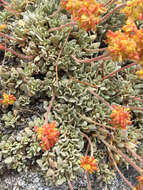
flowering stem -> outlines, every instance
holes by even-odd
[[[121,4],[116,7],[110,12],[103,17],[99,22],[100,23],[104,22],[107,18],[119,9],[125,7],[126,5],[126,3],[122,4]]]
[[[110,77],[119,72],[123,70],[131,67],[135,65],[137,65],[137,63],[132,63],[132,64],[125,66],[113,72],[108,75],[107,75],[102,79],[104,80]]]
[[[131,152],[133,156],[137,158],[141,163],[143,163],[143,159],[132,150],[129,146],[125,145],[126,148]]]
[[[143,99],[142,99],[138,97],[133,96],[129,96],[126,98],[134,99],[143,103]]]
[[[62,25],[59,27],[52,28],[48,30],[50,32],[59,30],[64,28],[67,27],[76,25],[76,22],[72,22]]]
[[[137,107],[129,106],[126,108],[130,108],[132,110],[136,110],[143,111],[143,108],[141,107]]]
[[[48,123],[48,115],[51,109],[53,102],[55,98],[55,93],[53,91],[53,95],[49,104],[47,111],[45,115],[45,120],[44,125],[47,125]]]
[[[74,190],[69,177],[67,177],[67,179],[70,190]]]
[[[87,172],[85,172],[87,180],[87,186],[88,190],[92,190],[91,185],[90,178],[89,177],[89,173]]]
[[[90,146],[91,152],[91,158],[93,155],[93,147],[92,143],[90,139],[87,135],[82,132],[80,132],[87,140]]]
[[[132,185],[122,173],[119,169],[115,161],[111,152],[109,148],[108,147],[108,151],[110,156],[113,161],[113,163],[120,176],[127,185],[132,189],[134,189],[134,185],[133,187]]]
[[[71,27],[66,38],[62,47],[58,55],[56,62],[56,81],[58,85],[58,62],[62,53],[65,46],[68,40],[70,34],[72,30],[72,27]]]
[[[122,156],[125,160],[129,162],[132,167],[141,175],[142,173],[142,169],[139,167],[126,155],[115,147],[109,144],[101,138],[100,138],[99,134],[98,136],[100,139],[106,146],[114,151]]]
[[[112,110],[114,110],[114,109],[110,104],[97,94],[93,91],[89,89],[88,89],[90,92],[92,94],[102,102],[106,105]]]
[[[73,55],[71,56],[76,62],[81,63],[88,63],[101,60],[108,60],[112,58],[108,56],[111,54],[109,53],[107,53],[105,54],[91,59],[87,59],[81,60],[83,59],[78,59],[74,56]]]
[[[115,128],[101,124],[97,122],[96,122],[89,118],[85,116],[83,116],[79,113],[77,112],[78,115],[83,119],[90,123],[92,123],[96,125],[96,126],[100,126],[106,128],[113,130],[117,130]]]
[[[103,48],[95,49],[89,49],[85,48],[84,50],[92,53],[101,52],[107,50],[107,48]]]
[[[94,88],[98,88],[97,87],[96,85],[85,82],[79,80],[73,77],[67,72],[68,75],[70,79],[71,79],[77,82],[78,83],[85,84],[83,85],[89,86]]]

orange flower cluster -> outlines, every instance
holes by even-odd
[[[124,13],[127,17],[130,17],[134,20],[143,20],[143,0],[128,0],[127,3],[126,7],[120,11],[122,12],[120,13]]]
[[[126,23],[126,25],[121,29],[125,32],[122,32],[121,30],[114,32],[113,32],[109,30],[106,35],[107,35],[107,38],[106,43],[108,43],[108,50],[110,53],[114,61],[118,61],[121,62],[127,59],[135,60],[136,61],[140,64],[143,65],[143,29],[140,29],[138,30],[135,24],[131,18],[129,18]]]
[[[10,104],[11,105],[16,101],[16,97],[12,95],[9,95],[5,93],[3,93],[3,100],[2,98],[1,103],[8,106]]]
[[[59,133],[58,129],[55,128],[56,123],[54,120],[53,122],[47,125],[42,125],[44,126],[40,127],[35,126],[34,129],[36,133],[37,131],[38,135],[38,139],[42,141],[41,146],[44,150],[50,150],[50,148],[54,146],[58,140],[59,136],[60,133]]]
[[[93,156],[91,157],[87,156],[83,156],[80,161],[80,167],[83,168],[87,173],[89,171],[90,173],[94,173],[93,172],[98,170],[96,161],[94,157]]]
[[[61,6],[67,10],[71,13],[74,21],[76,21],[80,28],[84,28],[83,29],[88,31],[91,30],[96,30],[96,24],[98,24],[100,15],[105,13],[106,11],[106,9],[103,4],[99,3],[95,0],[62,0],[61,2]]]
[[[143,190],[143,176],[138,176],[137,179],[139,183],[134,189],[135,190]]]
[[[119,128],[126,129],[126,127],[127,125],[131,125],[132,124],[131,120],[131,116],[129,112],[129,108],[123,108],[120,104],[119,106],[115,105],[113,105],[114,110],[112,112],[110,116],[111,118],[111,123],[110,121],[111,125],[115,128]]]

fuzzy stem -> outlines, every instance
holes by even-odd
[[[125,69],[127,69],[135,65],[137,65],[137,63],[132,63],[132,64],[125,66],[113,72],[108,75],[107,75],[102,79],[104,80],[108,78],[121,71]]]
[[[90,139],[87,135],[82,132],[80,132],[87,140],[90,146],[91,154],[90,156],[92,157],[93,155],[93,147],[92,143]]]
[[[137,158],[141,163],[143,163],[143,159],[138,155],[127,145],[124,146],[131,152],[133,156]]]
[[[62,47],[58,55],[56,62],[56,81],[58,85],[58,62],[62,53],[67,42],[70,34],[72,30],[72,27],[71,27],[66,38]]]
[[[101,60],[108,60],[112,58],[108,56],[110,55],[110,53],[106,53],[106,54],[93,58],[89,59],[83,59],[85,60],[79,59],[78,59],[74,56],[73,55],[71,56],[76,62],[81,63],[88,63]]]
[[[109,144],[101,138],[99,137],[101,136],[98,136],[103,143],[109,148],[116,152],[116,153],[121,155],[125,160],[129,162],[132,167],[141,175],[142,175],[142,169],[135,164],[130,158],[121,151],[115,147]]]
[[[64,28],[67,27],[76,25],[76,23],[75,22],[72,22],[62,25],[59,27],[52,28],[48,30],[50,32],[59,30]]]
[[[53,102],[55,98],[55,93],[53,91],[53,95],[49,104],[47,111],[45,115],[45,120],[44,124],[47,125],[48,123],[48,115],[51,109]]]
[[[104,21],[110,17],[110,15],[111,15],[117,11],[117,10],[126,6],[126,3],[122,4],[121,4],[116,7],[110,12],[103,17],[99,22],[100,23],[104,22]]]
[[[134,190],[134,187],[127,179],[122,173],[119,169],[115,161],[111,152],[109,148],[108,147],[108,151],[110,156],[113,161],[113,163],[120,176],[127,185],[133,190]]]
[[[93,91],[89,89],[88,89],[90,92],[92,94],[102,102],[112,110],[114,110],[114,109],[110,104],[97,94]]]
[[[91,185],[90,178],[89,177],[89,173],[87,172],[85,172],[87,180],[87,188],[88,190],[92,190]]]
[[[69,177],[67,177],[67,179],[70,190],[74,190]]]

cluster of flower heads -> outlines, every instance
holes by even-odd
[[[106,43],[108,43],[108,50],[110,53],[114,61],[118,61],[121,62],[127,59],[134,60],[138,62],[139,64],[143,65],[143,29],[137,29],[137,28],[134,22],[130,17],[126,22],[126,25],[122,27],[122,30],[124,31],[118,30],[120,31],[112,32],[110,29],[107,33],[107,38]]]
[[[131,120],[131,116],[129,110],[129,108],[125,108],[120,105],[116,106],[118,105],[113,105],[114,110],[112,112],[110,116],[111,120],[110,124],[111,122],[111,125],[115,128],[119,128],[126,129],[127,125],[131,125],[132,124]]]
[[[134,20],[143,20],[143,0],[128,0],[125,8],[121,10],[121,13],[123,13],[128,17],[130,17]]]
[[[98,170],[96,160],[93,156],[83,156],[80,161],[80,167],[83,168],[87,173],[89,171],[90,173],[94,173],[93,172]]]
[[[98,2],[95,0],[62,0],[61,2],[61,6],[72,14],[72,18],[75,22],[76,21],[80,28],[84,28],[83,29],[88,31],[91,30],[96,30],[96,26],[99,22],[99,18],[101,14],[103,14],[107,11],[103,4]]]
[[[35,126],[34,129],[36,133],[37,131],[38,136],[37,136],[40,141],[41,139],[41,146],[44,150],[48,150],[49,151],[51,147],[53,147],[56,143],[58,140],[60,133],[58,130],[58,129],[55,128],[56,124],[56,122],[54,121],[51,123],[46,125],[45,123],[42,127],[39,127]]]
[[[3,99],[1,100],[0,101],[2,104],[7,105],[5,106],[11,105],[16,101],[16,97],[12,95],[9,95],[5,93],[3,93]]]

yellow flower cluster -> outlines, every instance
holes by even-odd
[[[130,17],[134,20],[143,20],[143,0],[128,0],[127,3],[126,7],[120,11],[122,12],[120,13],[124,13],[127,17]]]
[[[126,25],[122,27],[123,33],[121,30],[114,32],[113,32],[109,30],[107,33],[107,38],[106,42],[108,43],[108,50],[110,53],[114,61],[118,61],[121,62],[127,59],[134,60],[138,62],[139,64],[143,65],[143,29],[137,29],[136,25],[135,24],[131,18],[128,18],[127,22],[126,20]]]
[[[16,101],[16,97],[12,95],[9,95],[5,93],[3,93],[3,99],[1,101],[2,104],[7,105],[5,106],[11,105]]]
[[[61,2],[61,6],[72,14],[72,18],[75,22],[76,21],[80,28],[84,28],[83,29],[88,31],[91,30],[96,30],[96,25],[97,25],[99,21],[99,17],[100,15],[105,13],[106,11],[106,9],[103,4],[99,3],[95,0],[62,0]]]

